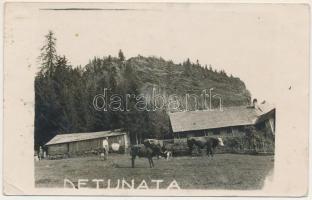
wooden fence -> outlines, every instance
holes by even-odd
[[[216,153],[229,153],[250,154],[274,154],[275,146],[274,137],[268,137],[258,136],[254,138],[249,138],[245,136],[222,136],[223,141],[224,145],[223,147],[219,146],[216,149]],[[174,139],[160,140],[160,144],[166,148],[170,148],[173,152],[174,155],[182,155],[189,154],[189,149],[187,145],[187,138],[181,139]],[[195,147],[194,150],[193,155],[199,154],[199,150]],[[219,137],[217,136],[208,136],[211,137]],[[206,152],[204,149],[202,152]]]

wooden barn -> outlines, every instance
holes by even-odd
[[[222,111],[218,110],[207,111],[209,110],[199,111],[177,112],[169,114],[171,125],[172,130],[174,138],[184,138],[190,136],[211,136],[215,135],[226,136],[242,136],[245,134],[244,130],[245,126],[254,126],[258,129],[263,129],[269,134],[274,135],[275,131],[275,106],[264,103],[256,106],[248,106],[226,107]]]
[[[108,137],[108,141],[110,150],[112,150],[111,146],[113,143],[117,143],[120,145],[120,149],[123,150],[127,149],[129,145],[129,140],[128,135],[124,132],[119,131],[121,130],[116,130],[112,131],[106,131],[96,132],[80,133],[62,134],[58,134],[47,143],[44,145],[47,150],[47,155],[50,156],[66,155],[70,156],[75,155],[79,155],[98,151],[101,148],[103,139]]]

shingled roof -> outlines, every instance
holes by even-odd
[[[212,129],[216,128],[237,126],[246,125],[250,125],[255,124],[259,116],[264,114],[273,108],[269,109],[265,109],[265,111],[255,108],[243,106],[239,106],[237,107],[228,107],[223,109],[223,111],[217,110],[207,111],[209,110],[201,111],[194,111],[180,112],[170,113],[169,115],[173,132],[181,132],[199,130]]]
[[[51,145],[56,144],[73,142],[87,140],[101,138],[113,136],[123,135],[127,133],[123,132],[119,131],[121,130],[116,130],[112,131],[105,131],[95,132],[79,133],[63,134],[59,134],[54,137],[47,143],[44,145]]]

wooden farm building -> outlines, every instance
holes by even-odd
[[[172,130],[174,138],[184,138],[190,136],[211,136],[215,135],[226,136],[242,136],[245,134],[244,130],[245,126],[249,126],[251,125],[258,129],[264,130],[268,134],[274,135],[275,131],[275,106],[265,103],[254,106],[248,106],[226,107],[221,111],[217,109],[210,111],[197,111],[177,112],[169,114],[171,125]]]
[[[47,143],[45,145],[47,152],[47,156],[67,155],[69,156],[95,152],[99,150],[102,146],[102,142],[107,136],[110,150],[112,149],[111,146],[114,143],[118,143],[121,149],[126,149],[129,145],[129,139],[126,133],[119,130],[112,131],[106,131],[96,132],[80,133],[62,134],[58,134]]]

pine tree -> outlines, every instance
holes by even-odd
[[[56,63],[57,58],[56,49],[56,39],[53,32],[51,31],[49,31],[47,35],[44,37],[46,38],[44,46],[41,49],[41,54],[39,57],[39,59],[41,62],[40,72],[44,74],[46,73],[49,75],[51,75],[53,73],[54,67]]]
[[[201,66],[198,59],[196,61],[196,66],[200,67]]]
[[[118,57],[120,61],[124,61],[125,59],[125,57],[121,49],[120,48],[118,55]]]
[[[111,67],[108,72],[109,72],[109,85],[112,92],[116,92],[117,84],[117,71],[115,66],[111,66]]]
[[[184,69],[184,73],[186,76],[190,76],[191,74],[191,69],[192,65],[189,58],[186,60],[187,61],[183,63]]]
[[[174,77],[173,63],[171,62],[169,62],[166,67],[166,73],[167,85],[171,85]]]
[[[112,60],[112,56],[110,54],[107,58],[108,63],[111,64]]]

